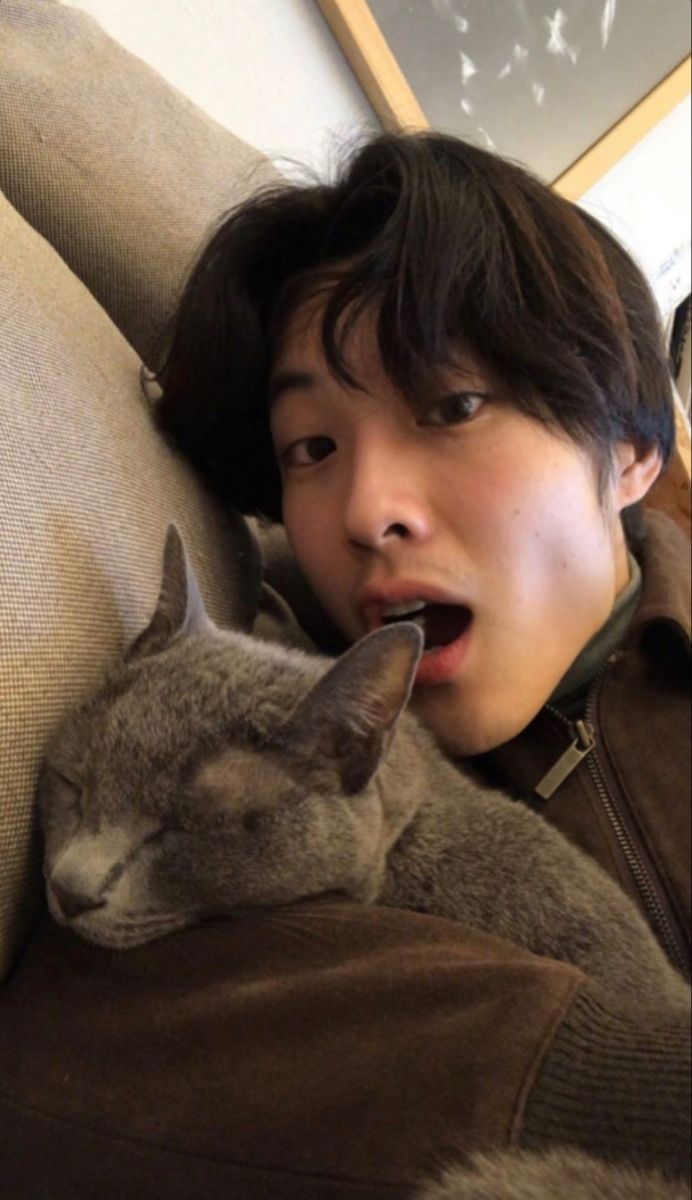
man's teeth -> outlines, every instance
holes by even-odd
[[[420,612],[426,607],[427,601],[420,599],[415,599],[411,600],[395,603],[384,606],[382,610],[382,616],[384,620],[399,618],[412,614]]]

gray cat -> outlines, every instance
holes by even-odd
[[[399,906],[464,922],[543,955],[565,960],[642,1006],[685,1005],[690,990],[668,961],[647,926],[615,883],[529,808],[473,781],[439,751],[430,734],[405,708],[422,645],[422,634],[411,622],[388,626],[364,638],[335,662],[215,627],[206,614],[178,532],[171,526],[166,541],[162,587],[154,617],[92,699],[65,721],[49,753],[40,788],[48,903],[55,920],[107,948],[127,948],[208,917],[250,907],[280,906],[330,892],[361,903]]]
[[[494,1153],[474,1155],[469,1166],[450,1168],[439,1182],[425,1185],[415,1200],[555,1200],[563,1196],[568,1200],[690,1200],[690,1188],[684,1180],[672,1181],[657,1170],[640,1170],[630,1167],[605,1163],[576,1150],[559,1147],[542,1153],[502,1150]]]

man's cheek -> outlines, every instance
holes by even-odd
[[[303,529],[291,540],[294,553],[299,564],[309,579],[313,587],[321,578],[325,569],[326,549],[325,538],[318,537],[315,530],[309,527]]]
[[[315,522],[307,520],[301,524],[293,521],[290,514],[286,513],[284,518],[287,536],[297,563],[312,589],[322,604],[332,615],[333,599],[332,593],[338,595],[339,589],[338,581],[335,577],[335,564],[330,561],[329,547],[332,543],[330,536],[324,529],[320,530]]]

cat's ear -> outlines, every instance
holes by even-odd
[[[174,524],[169,524],[167,531],[164,549],[161,587],[155,611],[148,625],[137,637],[127,650],[124,657],[126,661],[156,653],[165,648],[177,634],[208,628],[210,623],[205,610],[194,573],[190,564],[180,532]]]
[[[410,695],[416,668],[423,648],[423,635],[415,624],[409,622],[383,628],[365,637],[338,659],[286,721],[280,732],[281,748],[295,756],[313,777],[328,778],[336,773],[341,790],[348,795],[362,791],[375,772],[390,742],[398,719]]]

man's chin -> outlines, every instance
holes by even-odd
[[[509,741],[511,737],[505,737],[497,733],[479,731],[467,737],[449,736],[439,734],[431,728],[441,748],[452,758],[469,758],[486,753]]]
[[[483,754],[495,749],[509,741],[523,730],[535,714],[531,714],[518,720],[515,714],[504,714],[494,711],[485,717],[476,710],[468,719],[453,710],[451,705],[434,697],[414,694],[412,709],[434,736],[442,749],[452,758],[467,758]]]

